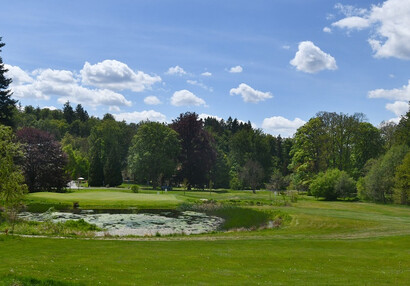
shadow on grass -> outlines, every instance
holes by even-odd
[[[4,285],[23,286],[29,285],[48,286],[70,286],[85,285],[80,283],[66,282],[60,281],[52,279],[39,279],[31,277],[18,276],[14,275],[8,275],[4,276],[0,276],[0,286]]]

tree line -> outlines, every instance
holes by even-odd
[[[403,116],[398,124],[384,123],[378,128],[367,122],[364,114],[358,113],[352,115],[329,112],[319,112],[304,125],[298,129],[293,138],[284,138],[267,134],[248,123],[229,117],[226,121],[209,117],[203,120],[194,112],[185,112],[170,123],[144,122],[128,124],[124,121],[116,121],[112,114],[106,114],[102,119],[92,116],[79,103],[75,108],[67,101],[61,109],[53,110],[29,106],[22,107],[13,99],[9,84],[13,81],[5,76],[6,70],[0,56],[0,89],[1,173],[0,193],[5,193],[6,179],[16,176],[15,182],[24,182],[30,192],[41,191],[64,191],[67,181],[81,177],[87,180],[90,186],[119,186],[125,179],[151,185],[155,188],[159,186],[182,185],[189,189],[220,188],[257,190],[262,187],[273,190],[296,189],[327,200],[359,198],[378,202],[408,204],[409,181],[410,111]]]

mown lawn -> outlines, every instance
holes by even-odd
[[[98,190],[92,190],[87,192],[83,191],[79,191],[70,193],[61,193],[43,192],[28,194],[27,199],[29,204],[41,203],[44,204],[63,204],[68,206],[72,206],[73,202],[78,202],[81,208],[126,208],[130,207],[147,208],[175,208],[184,201],[171,194],[157,194],[152,192],[150,193],[135,193],[120,191]]]
[[[208,193],[204,192],[170,192],[158,195],[152,191],[137,194],[121,191],[83,191],[65,194],[39,193],[28,196],[30,202],[70,202],[75,199],[83,205],[106,207],[131,206],[154,208],[161,205],[174,207],[181,202],[213,197],[217,201],[242,201],[255,202],[245,207],[261,209],[276,209],[291,215],[293,221],[279,229],[273,229],[243,232],[230,232],[190,236],[139,238],[128,240],[102,240],[7,237],[0,235],[0,285],[77,285],[289,285],[409,285],[410,277],[410,208],[406,207],[355,202],[327,202],[305,197],[290,206],[271,205],[268,192],[258,192],[255,196],[249,192]],[[263,203],[259,207],[256,202]]]
[[[410,278],[409,245],[409,236],[374,238],[354,240],[276,239],[211,240],[207,241],[195,240],[169,241],[100,241],[23,238],[9,239],[0,242],[0,256],[3,260],[0,266],[0,272],[5,280],[13,277],[17,280],[22,277],[34,277],[41,280],[52,279],[58,281],[74,281],[89,285],[272,285],[407,285]]]

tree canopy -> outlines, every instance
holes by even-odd
[[[50,134],[44,131],[28,127],[17,131],[17,137],[19,141],[23,146],[24,157],[22,161],[22,166],[24,173],[26,183],[30,192],[41,191],[53,191],[51,190],[62,191],[67,185],[69,179],[65,171],[67,160],[67,156],[62,150],[61,144]]]
[[[145,122],[140,125],[130,147],[128,159],[128,165],[133,175],[141,180],[151,181],[154,188],[159,184],[163,184],[164,180],[169,180],[175,172],[178,162],[178,156],[180,153],[180,144],[178,137],[178,133],[164,124],[153,122]]]

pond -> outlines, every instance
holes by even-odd
[[[189,211],[163,210],[77,210],[68,212],[57,211],[41,213],[25,212],[20,213],[20,218],[31,221],[41,221],[64,222],[68,220],[77,220],[82,219],[90,224],[94,224],[104,230],[96,232],[96,236],[103,236],[107,235],[118,236],[125,236],[129,235],[140,236],[170,235],[175,234],[197,234],[206,233],[218,230],[224,221],[221,217],[209,216],[204,213]]]

